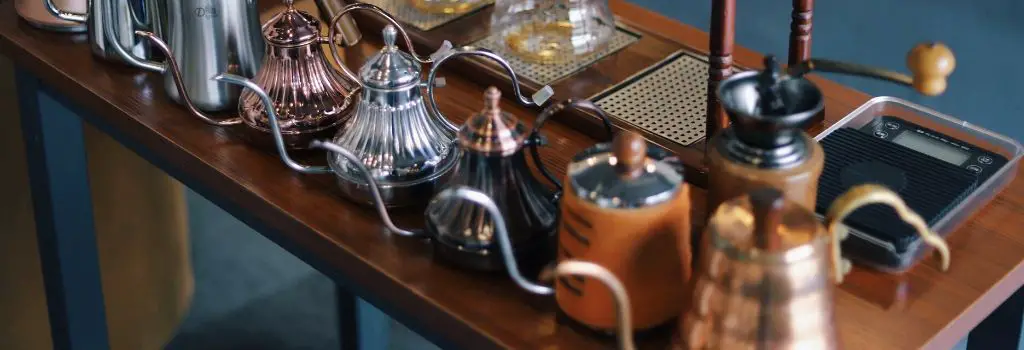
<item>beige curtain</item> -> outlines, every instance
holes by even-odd
[[[193,277],[189,257],[187,213],[182,186],[167,175],[105,135],[85,124],[85,136],[103,286],[111,350],[160,349],[170,340],[187,311],[193,289]],[[0,169],[0,350],[35,350],[52,348],[41,271],[37,249],[24,146],[20,131],[12,66],[8,60],[0,55],[0,105],[5,107],[4,128],[0,128],[0,159],[5,164]]]

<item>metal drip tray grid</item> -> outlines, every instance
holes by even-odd
[[[498,33],[493,33],[487,37],[471,44],[473,46],[484,48],[492,51],[505,58],[514,69],[520,78],[544,85],[551,84],[591,65],[595,62],[620,50],[640,39],[640,35],[618,26],[616,31],[610,39],[608,44],[602,49],[576,58],[568,62],[551,64],[532,63],[519,59],[513,52],[509,51]]]
[[[639,128],[684,146],[688,146],[705,137],[707,85],[709,65],[705,57],[698,57],[683,51],[677,51],[663,60],[615,86],[594,96],[591,100],[613,117],[627,122]]]
[[[383,9],[401,22],[412,26],[422,31],[428,31],[475,12],[486,6],[493,4],[495,0],[487,0],[482,2],[472,9],[463,13],[455,14],[443,14],[425,13],[418,10],[406,0],[362,0],[359,2],[375,5]]]

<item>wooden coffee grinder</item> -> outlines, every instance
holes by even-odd
[[[875,78],[909,86],[926,95],[938,95],[946,89],[946,77],[954,70],[955,60],[951,51],[944,44],[928,43],[918,45],[909,52],[907,63],[914,76],[849,63],[812,58],[782,70],[772,56],[765,56],[765,70],[734,74],[718,86],[717,95],[732,124],[713,137],[708,144],[707,159],[709,170],[708,213],[712,213],[722,202],[761,187],[773,187],[779,189],[788,198],[808,208],[815,208],[816,194],[825,156],[820,145],[802,129],[824,109],[824,98],[821,91],[802,75],[812,71],[833,72]]]

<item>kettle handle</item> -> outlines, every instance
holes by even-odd
[[[300,164],[292,159],[288,154],[283,137],[279,120],[273,102],[264,89],[250,80],[241,76],[227,73],[223,73],[211,78],[215,81],[237,85],[250,89],[259,97],[268,116],[268,121],[272,130],[272,135],[281,160],[290,168],[301,173],[316,174],[331,173],[330,168],[325,166],[312,166]]]
[[[371,12],[383,18],[396,28],[402,36],[411,55],[416,61],[422,64],[428,64],[434,62],[436,57],[451,49],[451,43],[445,40],[439,50],[427,58],[421,58],[416,52],[411,39],[405,30],[394,17],[378,6],[367,3],[352,3],[346,6],[333,17],[330,23],[328,41],[333,41],[338,32],[338,22],[349,12],[361,10]],[[331,45],[332,49],[332,54],[336,62],[341,65],[340,55],[337,52],[337,45]],[[348,38],[344,38],[346,43],[351,42]],[[346,35],[342,32],[343,37]]]
[[[513,251],[504,216],[491,198],[485,193],[467,186],[458,185],[444,190],[435,196],[428,208],[438,202],[457,198],[470,201],[484,208],[491,217],[507,272],[517,285],[531,293],[541,295],[550,295],[554,293],[553,287],[537,284],[526,279],[519,270]]]
[[[636,349],[632,336],[632,314],[630,300],[626,288],[622,283],[613,273],[602,266],[594,263],[580,260],[570,259],[560,262],[555,268],[554,273],[556,277],[563,276],[579,276],[592,278],[598,280],[608,288],[612,295],[615,306],[617,326],[616,334],[620,350],[632,350]]]
[[[313,140],[310,145],[311,148],[321,148],[342,156],[351,164],[355,166],[359,173],[364,177],[371,192],[375,206],[385,226],[392,232],[399,235],[409,237],[426,237],[426,233],[422,230],[407,230],[399,228],[392,221],[382,198],[377,181],[372,177],[371,173],[363,163],[363,161],[350,151],[341,146],[328,141]]]
[[[591,101],[586,99],[569,99],[552,105],[546,108],[538,115],[530,135],[530,145],[531,155],[537,168],[546,179],[557,187],[556,198],[563,189],[561,182],[556,179],[547,169],[542,162],[538,147],[542,142],[540,131],[548,119],[559,112],[570,108],[574,108],[593,111],[601,120],[607,136],[606,142],[611,142],[615,135],[615,130],[610,118],[604,110]]]
[[[841,283],[849,268],[849,263],[841,259],[840,242],[848,235],[848,229],[841,224],[844,218],[862,207],[873,204],[882,204],[892,207],[903,221],[913,227],[926,243],[936,249],[941,258],[941,267],[943,271],[947,270],[950,264],[950,250],[944,239],[929,229],[927,224],[921,216],[912,210],[898,194],[881,185],[873,184],[865,184],[853,187],[834,200],[827,212],[825,219],[826,230],[832,237],[832,257],[837,283]]]
[[[554,93],[551,87],[546,85],[540,89],[529,98],[525,97],[521,91],[520,87],[520,83],[512,67],[505,59],[491,51],[486,49],[467,46],[451,50],[441,55],[432,66],[429,72],[426,86],[430,104],[430,110],[433,117],[444,125],[450,132],[455,133],[459,128],[449,121],[439,110],[434,93],[435,81],[438,68],[445,62],[454,57],[465,55],[485,57],[494,61],[503,67],[509,76],[511,80],[514,93],[519,102],[527,106],[542,106]]]
[[[532,293],[542,295],[554,295],[554,288],[537,284],[526,279],[519,270],[512,249],[504,217],[494,202],[487,194],[466,186],[455,186],[444,190],[434,197],[431,204],[444,200],[450,200],[457,198],[470,201],[484,208],[491,217],[494,226],[508,274],[522,288]],[[612,272],[595,263],[578,260],[567,260],[557,264],[554,270],[555,276],[575,275],[589,277],[596,279],[608,287],[614,298],[618,328],[616,333],[619,340],[620,349],[627,350],[635,349],[631,334],[632,326],[631,318],[632,314],[628,294],[623,284]]]
[[[60,19],[73,22],[82,23],[86,23],[88,19],[88,13],[78,13],[64,10],[60,8],[51,0],[43,0],[44,6],[50,14]],[[103,0],[89,0],[92,1],[105,1]]]
[[[105,14],[102,25],[103,37],[107,45],[110,45],[121,59],[132,66],[145,70],[162,74],[165,73],[168,68],[166,64],[162,62],[150,61],[136,57],[125,49],[120,43],[121,39],[115,29],[113,20],[115,8],[112,3],[116,1],[118,6],[128,7],[133,21],[133,26],[146,27],[144,26],[139,26],[143,23],[135,23],[137,19],[131,6],[127,0],[91,0],[101,2],[100,8]],[[167,45],[155,44],[161,49]],[[140,35],[139,30],[135,30],[136,35]],[[167,55],[168,59],[171,59],[172,55]]]

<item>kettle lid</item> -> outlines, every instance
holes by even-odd
[[[263,35],[266,41],[274,45],[285,46],[293,46],[304,45],[316,40],[320,40],[320,25],[318,20],[313,16],[303,11],[295,9],[293,5],[293,0],[285,0],[286,10],[276,15],[263,25]]]
[[[649,148],[643,137],[633,131],[623,131],[618,134],[611,144],[599,144],[576,156],[569,166],[567,172],[572,190],[581,199],[595,204],[603,208],[627,209],[655,205],[675,198],[683,184],[683,175],[676,171],[674,167],[663,160],[668,153],[656,148]]]
[[[385,46],[362,66],[359,71],[360,80],[369,88],[389,89],[406,87],[418,83],[421,75],[421,68],[411,55],[400,50],[395,43],[397,34],[396,28],[389,24],[383,30],[383,39]]]
[[[526,126],[510,113],[505,112],[500,109],[499,104],[501,93],[496,87],[491,86],[487,88],[484,94],[485,107],[482,111],[468,118],[458,133],[458,141],[460,146],[467,151],[496,156],[507,156],[515,153],[520,150],[525,143],[528,133]]]
[[[711,244],[734,258],[756,260],[766,263],[791,263],[810,258],[819,253],[814,249],[796,249],[814,243],[827,245],[829,237],[813,212],[794,201],[787,199],[777,188],[765,187],[727,201],[721,204],[710,218],[707,226],[712,239]]]

